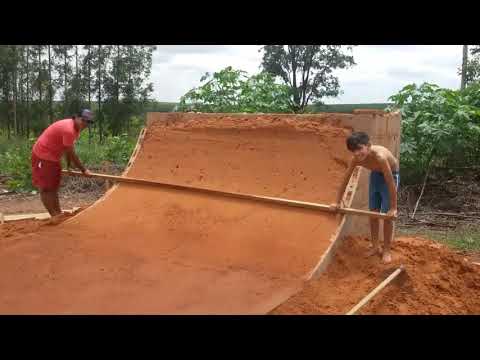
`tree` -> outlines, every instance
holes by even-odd
[[[73,76],[73,71],[71,62],[73,55],[69,53],[73,49],[73,45],[58,45],[53,47],[53,49],[56,61],[54,66],[58,76],[56,84],[59,88],[63,88],[63,104],[62,115],[65,116],[71,115],[72,107],[71,109],[70,103],[71,101],[70,96],[72,84],[71,79]]]
[[[104,87],[104,80],[106,76],[106,66],[107,60],[110,55],[108,51],[110,49],[106,46],[98,45],[94,50],[94,57],[95,61],[96,73],[95,87],[97,91],[97,102],[98,106],[97,111],[97,119],[99,132],[99,136],[100,142],[103,142],[103,112],[102,103],[104,99],[104,95],[103,91]]]
[[[54,92],[52,72],[52,68],[54,60],[53,56],[52,55],[52,45],[47,45],[48,57],[48,90],[49,98],[48,96],[49,112],[49,123],[52,124],[54,120],[53,117],[53,102]]]
[[[473,83],[480,80],[480,45],[473,45],[470,49],[470,55],[472,56],[468,59],[468,50],[466,55],[465,52],[467,47],[469,46],[464,45],[463,49],[463,53],[462,66],[458,69],[458,73],[461,77],[461,89],[465,89],[469,85]]]
[[[249,77],[245,71],[240,70],[236,70],[231,67],[226,68],[212,74],[207,73],[199,80],[205,84],[186,93],[180,100],[177,111],[223,112],[246,112],[250,113],[257,112],[276,113],[290,112],[291,105],[290,98],[290,92],[288,86],[275,83],[275,79],[273,75],[265,72]]]
[[[142,115],[148,105],[149,97],[153,90],[153,85],[148,81],[152,64],[152,56],[155,46],[105,45],[0,45],[0,133],[8,135],[18,135],[29,136],[32,130],[36,136],[60,116],[71,115],[86,105],[96,112],[98,134],[101,139],[110,134],[117,135],[122,131],[129,128],[132,117]]]
[[[338,96],[340,89],[338,78],[332,74],[333,70],[347,68],[355,64],[353,56],[347,55],[343,52],[343,47],[338,45],[268,45],[261,48],[264,52],[262,62],[262,66],[264,70],[282,79],[284,83],[290,87],[292,99],[292,110],[296,112],[303,112],[305,108],[311,101],[320,102],[323,97]],[[346,49],[351,51],[351,46]]]

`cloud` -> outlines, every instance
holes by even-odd
[[[358,103],[387,102],[388,97],[410,83],[432,82],[444,87],[458,88],[460,82],[457,70],[461,63],[462,45],[362,45],[353,47],[353,54],[357,65],[347,69],[340,69],[335,71],[344,94],[335,99],[324,99],[328,103]],[[158,45],[153,57],[152,78],[154,85],[154,97],[160,101],[176,101],[190,89],[200,85],[200,77],[206,72],[214,72],[229,66],[246,71],[250,74],[259,73],[262,56],[259,45]]]
[[[220,45],[157,45],[157,49],[155,52],[152,60],[154,64],[164,63],[173,61],[176,57],[186,55],[188,56],[193,55],[200,55],[204,54],[208,55],[221,54],[226,54],[235,52],[235,50],[232,46]]]

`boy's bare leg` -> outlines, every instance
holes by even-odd
[[[394,222],[390,220],[384,220],[384,244],[382,260],[385,263],[390,263],[392,259],[391,256],[391,243],[393,239],[393,236]]]
[[[381,251],[378,238],[379,232],[379,219],[374,218],[370,218],[371,237],[372,241],[372,245],[371,249],[367,252],[366,256],[371,256],[376,254],[380,255]],[[374,210],[372,211],[376,211],[378,210]]]

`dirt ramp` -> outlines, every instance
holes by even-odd
[[[222,197],[121,184],[94,205],[57,227],[42,227],[36,233],[20,237],[0,247],[0,313],[150,313],[173,314],[257,314],[266,313],[298,291],[330,244],[339,223],[338,219],[328,214]],[[344,143],[349,130],[341,127],[330,119],[320,121],[263,115],[242,117],[214,116],[210,120],[174,114],[165,121],[151,120],[134,162],[127,172],[129,176],[215,189],[325,203],[333,200],[348,158]]]

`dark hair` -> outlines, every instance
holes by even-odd
[[[352,151],[352,152],[360,148],[361,145],[368,145],[370,141],[369,135],[364,132],[354,132],[347,138],[346,143],[348,150]]]

